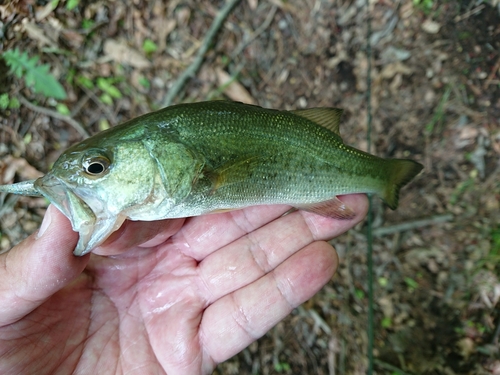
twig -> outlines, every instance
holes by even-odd
[[[4,125],[0,125],[0,129],[3,131],[10,133],[11,137],[12,137],[12,141],[19,151],[21,151],[21,153],[24,153],[25,149],[25,147],[24,143],[19,141],[18,139],[19,135],[15,130],[10,127]]]
[[[474,15],[478,13],[483,9],[485,8],[485,4],[482,4],[467,12],[462,15],[458,16],[455,17],[454,21],[457,23]]]
[[[58,119],[65,122],[70,125],[81,135],[86,138],[90,136],[88,132],[75,120],[68,116],[62,114],[56,111],[43,107],[38,106],[30,102],[20,94],[18,94],[19,101],[24,105],[30,109],[36,112]]]
[[[188,79],[194,76],[199,69],[202,63],[206,53],[212,44],[214,38],[232,9],[241,0],[228,0],[221,10],[219,12],[213,21],[193,61],[190,65],[178,78],[174,83],[168,92],[162,106],[164,107],[169,106],[185,84]]]
[[[408,373],[397,367],[385,362],[375,359],[374,363],[385,370],[389,370],[395,373],[402,375],[410,375],[410,373]]]
[[[247,40],[241,41],[235,50],[231,55],[231,60],[237,56],[250,44],[267,29],[270,25],[275,15],[277,10],[277,6],[275,4],[264,21],[250,36]]]
[[[498,58],[496,63],[491,71],[491,72],[485,81],[484,85],[483,86],[485,90],[489,87],[488,86],[494,82],[494,78],[498,70],[499,72],[500,68],[500,58]]]
[[[111,111],[108,107],[101,102],[94,92],[83,85],[79,85],[79,86],[86,94],[90,99],[92,99],[103,112],[106,117],[113,126],[117,124],[118,122],[115,115]]]
[[[373,236],[382,236],[410,230],[432,225],[443,223],[453,220],[453,214],[444,214],[435,216],[425,219],[408,222],[397,224],[390,226],[377,228],[373,230]]]

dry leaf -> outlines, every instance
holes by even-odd
[[[424,21],[421,26],[424,31],[430,34],[437,34],[439,31],[441,27],[441,25],[440,24],[436,22],[431,20],[432,19],[428,19]]]
[[[107,39],[104,44],[104,53],[111,59],[119,63],[132,66],[138,69],[143,69],[151,67],[151,62],[135,49],[127,45],[126,41],[119,41],[112,39]]]
[[[250,8],[251,10],[255,10],[257,8],[258,4],[258,0],[247,0]]]
[[[37,9],[35,16],[37,22],[39,22],[46,18],[49,15],[54,11],[58,4],[58,2],[53,1],[49,1],[46,5]]]
[[[46,45],[56,49],[55,43],[45,35],[44,30],[39,27],[33,22],[29,22],[27,18],[25,18],[22,23],[24,31],[28,34],[28,37],[36,41],[37,41],[39,47],[42,47]]]
[[[222,69],[218,68],[216,71],[217,78],[219,86],[223,86],[227,85],[224,89],[224,93],[232,100],[242,102],[248,104],[256,104],[256,102],[247,90],[237,81],[232,79],[232,77]]]
[[[42,173],[28,163],[25,159],[21,158],[15,158],[11,156],[7,156],[7,157],[3,159],[4,168],[0,168],[1,174],[1,180],[5,183],[11,182],[17,173],[22,180],[29,180],[38,178],[44,175]]]
[[[413,73],[412,69],[399,61],[394,63],[388,64],[385,66],[380,74],[381,77],[385,79],[391,79],[397,74],[409,75]]]

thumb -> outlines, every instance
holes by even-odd
[[[0,256],[0,326],[12,323],[20,319],[35,309],[48,298],[69,283],[82,272],[88,262],[90,254],[83,257],[76,257],[72,254],[78,239],[78,234],[73,232],[69,220],[51,204],[48,208],[39,231],[33,234],[8,252]]]

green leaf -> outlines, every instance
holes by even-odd
[[[151,39],[145,39],[143,43],[143,51],[148,55],[157,51],[158,47]]]
[[[9,101],[9,97],[7,93],[3,93],[5,94],[0,95],[0,109],[4,110],[8,108],[10,100]]]
[[[148,79],[142,76],[139,79],[139,84],[144,87],[144,88],[149,90],[151,86],[151,85]]]
[[[90,29],[94,26],[95,22],[93,20],[89,19],[83,19],[82,22],[82,28],[86,30]]]
[[[28,133],[24,136],[23,141],[25,145],[31,144],[30,143],[32,140],[32,133]]]
[[[392,321],[390,317],[384,317],[381,322],[382,327],[385,328],[390,328],[392,325]]]
[[[17,48],[15,49],[4,52],[2,56],[10,68],[11,73],[15,75],[19,78],[24,78],[26,85],[32,87],[35,93],[40,93],[46,96],[55,98],[56,99],[66,99],[66,93],[63,87],[49,71],[50,67],[46,64],[41,65],[37,65],[39,58],[36,56],[29,59],[27,52],[21,53]]]
[[[412,289],[417,289],[419,285],[415,280],[409,277],[405,277],[404,280],[407,285]]]
[[[70,11],[77,7],[79,4],[79,0],[68,0],[66,4],[66,9],[70,10]]]
[[[84,76],[79,76],[76,78],[76,82],[82,86],[86,87],[86,88],[90,89],[94,88],[94,84],[91,79],[88,78]]]
[[[365,298],[365,294],[363,290],[359,289],[355,289],[354,293],[355,295],[358,299],[362,299]]]
[[[103,131],[109,129],[110,127],[110,125],[107,119],[104,118],[99,121],[98,126],[99,131]]]
[[[9,108],[14,109],[16,109],[20,107],[20,103],[18,99],[15,97],[14,97],[10,99]]]
[[[110,81],[102,77],[97,79],[97,85],[100,89],[113,98],[117,98],[118,99],[122,97],[121,93]]]
[[[111,96],[106,93],[105,93],[100,96],[100,101],[105,104],[110,105],[113,103]]]
[[[61,114],[66,115],[70,115],[70,113],[71,113],[69,109],[66,105],[62,103],[58,103],[56,106],[56,110]]]

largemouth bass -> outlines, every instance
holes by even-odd
[[[49,173],[38,179],[0,187],[0,192],[37,196],[44,196],[68,217],[80,239],[73,254],[82,256],[99,245],[127,219],[147,221],[193,216],[265,204],[286,204],[322,215],[344,219],[352,217],[355,213],[335,196],[353,193],[376,193],[393,209],[397,208],[399,190],[422,170],[422,165],[412,160],[379,158],[344,144],[339,133],[341,110],[333,108],[318,108],[290,111],[279,111],[229,101],[213,101],[171,106],[136,118],[95,135],[71,147],[60,156]]]

